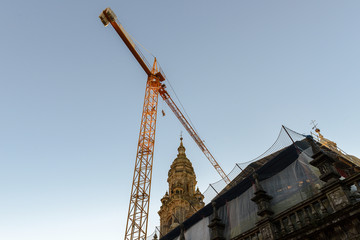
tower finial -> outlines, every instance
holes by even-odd
[[[312,129],[314,129],[312,130],[317,129],[318,122],[317,124],[316,121],[317,120],[311,120],[310,125],[313,125]],[[317,130],[315,130],[315,131],[316,131]]]
[[[181,132],[180,142],[180,146],[178,148],[178,156],[183,155],[185,155],[185,147],[183,145],[183,140],[182,142],[183,139],[182,134]]]

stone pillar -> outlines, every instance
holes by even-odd
[[[340,175],[337,171],[335,167],[333,165],[335,161],[336,160],[324,153],[314,141],[311,137],[307,137],[306,139],[309,144],[311,145],[313,153],[312,159],[314,160],[310,161],[310,164],[318,168],[319,169],[321,174],[319,178],[323,181],[328,185],[332,183],[337,182],[339,181]]]
[[[326,186],[339,181],[340,175],[337,171],[333,164],[334,164],[335,160],[321,151],[319,151],[312,156],[313,160],[309,163],[312,165],[316,167],[320,170],[321,175],[319,177],[322,181],[326,182]]]
[[[263,240],[270,240],[275,239],[275,234],[273,225],[271,221],[271,216],[274,214],[270,207],[270,200],[273,198],[269,195],[268,195],[261,185],[258,179],[258,174],[254,172],[253,176],[255,183],[255,190],[254,195],[255,195],[251,200],[257,204],[258,210],[257,215],[261,217],[261,220],[257,222],[257,225],[259,229],[261,236]]]
[[[321,189],[323,191],[327,191],[326,195],[332,207],[336,211],[338,211],[350,204],[351,201],[350,196],[349,189],[344,185],[340,179],[340,175],[334,166],[336,160],[325,153],[320,149],[312,139],[308,138],[307,141],[311,144],[314,154],[312,157],[314,159],[309,163],[316,167],[320,170],[321,175],[318,178],[326,183]]]
[[[255,183],[255,190],[254,195],[255,195],[251,200],[257,204],[258,208],[258,210],[257,215],[258,215],[263,218],[266,218],[271,216],[272,214],[273,216],[273,212],[270,208],[270,200],[273,198],[267,194],[260,184],[258,178],[258,174],[254,172],[253,176]]]
[[[275,239],[275,234],[273,230],[274,229],[271,222],[268,221],[267,223],[264,223],[259,226],[260,233],[263,240],[271,240]]]
[[[223,224],[217,213],[216,204],[215,202],[212,202],[213,210],[213,217],[210,224],[208,226],[211,230],[211,236],[210,240],[225,240],[224,234],[225,224]]]

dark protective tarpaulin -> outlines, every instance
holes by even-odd
[[[260,181],[270,178],[283,170],[291,164],[298,159],[300,153],[299,149],[306,149],[310,145],[305,141],[295,142],[296,146],[292,145],[280,151],[274,158],[270,160],[266,163],[260,168],[256,171],[259,177]],[[251,187],[254,181],[251,175],[245,178],[240,182],[213,200],[216,202],[216,207],[219,208],[223,206],[228,202],[238,197],[246,191]],[[211,204],[207,204],[204,208],[201,209],[188,219],[182,223],[185,231],[190,228],[198,222],[204,218],[208,217],[213,213],[213,209]],[[180,232],[180,226],[179,226],[160,239],[163,240],[170,240],[175,239],[179,236]]]

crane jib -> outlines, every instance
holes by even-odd
[[[99,18],[105,26],[111,24],[130,51],[148,76],[144,100],[143,110],[136,158],[128,214],[125,232],[125,240],[142,239],[146,239],[147,230],[151,182],[155,135],[157,113],[158,95],[160,95],[170,108],[210,162],[225,182],[229,184],[230,180],[213,157],[195,130],[188,121],[174,102],[171,97],[165,89],[166,85],[162,84],[166,77],[162,70],[157,64],[156,57],[152,68],[140,50],[118,20],[116,16],[109,7],[100,14]]]

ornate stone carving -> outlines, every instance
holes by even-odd
[[[254,201],[257,205],[258,206],[258,210],[257,214],[262,217],[267,217],[272,215],[273,213],[271,209],[270,208],[270,200],[273,198],[267,194],[266,191],[264,191],[260,183],[259,182],[257,173],[254,173],[253,176],[255,183],[255,191],[254,195],[256,195],[250,200]]]
[[[216,204],[215,202],[212,202],[213,210],[213,217],[210,224],[208,226],[211,230],[211,236],[210,240],[225,240],[223,234],[225,226],[222,222],[217,213]]]
[[[274,239],[274,238],[271,226],[270,224],[268,224],[260,226],[260,232],[262,236],[262,239],[265,240],[270,240]]]
[[[327,194],[330,201],[330,203],[335,210],[337,211],[345,207],[349,204],[349,201],[345,193],[341,187],[337,188],[334,191],[330,192]]]
[[[169,189],[161,200],[162,205],[158,213],[160,217],[160,232],[165,235],[167,233],[178,226],[189,217],[204,206],[204,202],[203,201],[204,197],[196,186],[197,182],[193,167],[190,161],[186,156],[184,147],[181,139],[180,145],[178,148],[178,153],[177,157],[173,162],[168,173],[168,179]]]
[[[321,174],[319,178],[323,181],[327,183],[327,185],[339,181],[340,175],[337,171],[335,167],[333,165],[335,161],[335,160],[321,151],[320,151],[313,155],[314,159],[309,163],[319,169]]]

